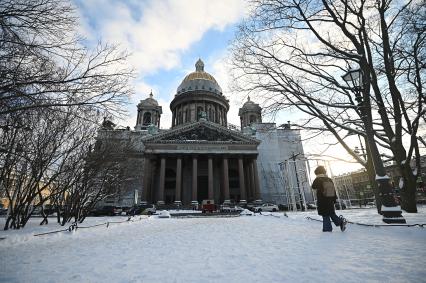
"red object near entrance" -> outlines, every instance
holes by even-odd
[[[208,212],[212,213],[216,211],[216,205],[215,205],[213,200],[203,200],[202,207],[202,213],[206,213]]]

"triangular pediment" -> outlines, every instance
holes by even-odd
[[[243,143],[258,144],[261,142],[254,138],[233,130],[230,130],[215,123],[207,121],[199,121],[193,123],[184,125],[153,135],[144,137],[143,141],[147,143],[188,143],[201,142],[224,143]]]

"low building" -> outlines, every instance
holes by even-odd
[[[370,183],[366,169],[362,169],[354,172],[347,173],[333,177],[334,182],[340,198],[350,200],[358,204],[365,204],[370,201],[374,200],[373,184]],[[417,197],[418,201],[422,201],[426,199],[424,180],[426,180],[426,156],[421,156],[421,174],[417,178]],[[398,193],[402,176],[399,167],[395,164],[385,166],[386,171],[394,188],[396,193]],[[415,166],[415,161],[411,160],[411,166],[416,173]]]

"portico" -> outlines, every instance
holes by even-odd
[[[144,138],[145,149],[144,154],[144,173],[142,201],[152,203],[186,205],[200,203],[205,199],[213,200],[217,203],[232,202],[244,203],[255,200],[260,199],[260,191],[256,164],[258,140],[227,129],[219,125],[202,119],[202,120],[171,130],[166,133]]]

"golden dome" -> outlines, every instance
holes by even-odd
[[[195,71],[187,75],[179,86],[177,90],[177,94],[198,90],[202,90],[220,95],[222,94],[222,90],[218,83],[212,75],[204,71],[204,62],[199,58],[195,65],[196,69]]]
[[[196,71],[189,74],[184,78],[183,82],[187,82],[193,80],[200,79],[209,80],[215,83],[217,83],[214,77],[208,73],[203,71]]]

